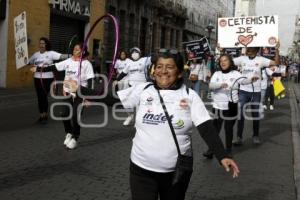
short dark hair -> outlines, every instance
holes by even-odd
[[[151,60],[154,65],[154,69],[156,66],[157,62],[159,58],[163,58],[167,59],[169,58],[173,59],[176,65],[176,66],[180,73],[183,72],[184,68],[184,64],[183,57],[177,50],[173,49],[160,49],[152,58],[152,60]]]
[[[50,51],[51,49],[51,44],[48,38],[44,37],[42,37],[38,40],[40,41],[44,41],[45,43],[45,47],[46,51]]]

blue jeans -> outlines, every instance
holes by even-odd
[[[202,81],[198,80],[194,82],[193,83],[193,90],[199,95],[201,87],[201,82]]]
[[[238,123],[237,136],[241,138],[243,137],[244,121],[245,120],[244,111],[246,103],[255,103],[250,105],[251,109],[251,113],[253,118],[253,136],[258,136],[259,134],[259,130],[260,114],[259,110],[260,108],[261,92],[248,92],[241,90],[239,92],[239,96],[240,118],[238,121]]]

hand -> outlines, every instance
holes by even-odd
[[[227,88],[228,86],[228,84],[226,83],[222,83],[221,86],[221,88]]]
[[[37,67],[35,66],[33,67],[31,67],[30,70],[32,73],[35,73],[37,69]]]
[[[67,89],[69,93],[70,92],[73,93],[77,91],[78,90],[78,86],[77,81],[69,79],[70,80],[65,80],[63,83],[63,87]]]
[[[276,50],[279,50],[280,46],[280,41],[278,40],[275,47]]]
[[[85,107],[90,107],[91,106],[91,102],[87,100],[85,100],[84,99],[83,104]]]
[[[114,82],[113,80],[112,87],[115,88],[118,83],[118,81],[116,79]]]
[[[259,77],[255,76],[251,78],[252,83],[255,82],[259,79]]]
[[[239,169],[237,165],[234,161],[234,160],[227,158],[225,158],[221,160],[221,164],[222,164],[226,171],[226,172],[230,172],[230,168],[232,170],[233,174],[233,178],[239,177],[238,176],[240,172]]]

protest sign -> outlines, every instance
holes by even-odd
[[[224,53],[225,53],[232,56],[233,57],[239,57],[241,55],[242,49],[243,48],[224,48]]]
[[[210,47],[207,38],[204,37],[199,40],[191,41],[187,42],[183,42],[183,45],[186,52],[189,60],[196,59],[204,59],[206,54],[209,54],[210,50]]]
[[[278,39],[278,16],[272,15],[274,16],[251,16],[241,17],[219,18],[218,21],[218,42],[221,48],[245,47],[271,47],[275,46]]]
[[[15,50],[16,68],[18,69],[26,65],[27,65],[28,59],[28,51],[27,38],[26,19],[26,13],[25,11],[21,13],[21,14],[14,18],[14,30],[15,46]]]
[[[260,49],[260,55],[267,58],[272,59],[274,59],[276,54],[276,51],[275,47],[264,47]]]

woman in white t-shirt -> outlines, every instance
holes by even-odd
[[[94,76],[93,68],[91,63],[87,59],[88,53],[86,50],[83,54],[83,58],[80,69],[80,59],[83,48],[82,44],[75,44],[73,51],[73,56],[68,59],[50,66],[44,69],[44,71],[65,71],[65,80],[72,80],[76,82],[80,85],[84,87],[91,88]],[[80,135],[80,126],[78,120],[80,117],[82,109],[79,112],[78,108],[84,101],[82,96],[76,94],[71,92],[67,87],[63,87],[64,96],[68,96],[64,100],[65,105],[63,109],[61,114],[63,118],[67,118],[71,115],[72,118],[63,120],[64,127],[66,135],[64,143],[68,149],[73,149],[77,147],[77,142]],[[44,68],[38,67],[34,67],[36,68],[32,68],[32,71],[37,72],[41,71]],[[72,108],[70,111],[70,107]]]
[[[149,83],[139,84],[118,92],[121,102],[125,108],[137,108],[135,122],[136,133],[133,142],[130,159],[130,183],[132,200],[139,200],[143,199],[152,200],[157,200],[158,196],[162,200],[184,200],[186,191],[190,181],[191,173],[175,184],[172,183],[173,178],[178,155],[178,152],[172,132],[168,122],[168,118],[162,106],[161,100],[165,106],[168,113],[181,154],[188,156],[192,156],[191,133],[193,126],[196,126],[201,135],[206,142],[213,150],[217,158],[227,171],[233,169],[233,177],[237,177],[239,173],[239,169],[233,160],[227,157],[225,150],[221,141],[213,126],[211,118],[202,101],[198,95],[192,90],[187,89],[183,82],[183,71],[184,65],[182,56],[174,51],[168,50],[158,54],[153,61],[154,66],[153,83]],[[81,86],[81,92],[92,95],[94,91]],[[68,84],[72,91],[76,91],[78,86],[69,80]]]
[[[131,49],[130,50],[130,59],[127,59],[125,68],[122,71],[117,78],[117,83],[121,82],[126,77],[127,80],[130,87],[131,86],[137,85],[139,84],[147,82],[146,77],[146,70],[151,63],[151,57],[141,57],[141,51],[139,48],[135,47]],[[123,123],[124,127],[130,125],[133,120],[134,116],[134,112],[128,112],[128,116]],[[116,81],[114,84],[115,85]]]
[[[158,54],[154,62],[154,83],[150,85],[148,83],[137,85],[126,90],[119,91],[118,94],[122,103],[125,108],[137,108],[135,128],[136,126],[136,131],[131,152],[130,179],[130,183],[133,200],[144,199],[148,199],[157,200],[160,195],[160,199],[169,200],[183,200],[189,183],[189,177],[187,177],[188,181],[172,185],[172,176],[174,172],[178,154],[174,140],[163,109],[161,104],[159,95],[161,95],[172,122],[181,153],[188,156],[192,156],[191,139],[191,130],[194,124],[198,129],[204,139],[215,152],[219,161],[228,169],[229,163],[233,166],[234,176],[238,176],[238,169],[233,160],[226,158],[226,153],[220,139],[214,130],[211,119],[203,103],[197,94],[192,90],[188,90],[183,83],[182,75],[183,69],[183,60],[180,54],[173,54],[168,52]]]
[[[236,89],[238,86],[238,84],[245,85],[250,84],[258,79],[253,77],[250,79],[239,79],[242,77],[241,73],[235,70],[235,67],[231,56],[226,54],[222,54],[219,59],[219,65],[220,71],[215,72],[212,77],[210,81],[209,87],[212,91],[213,107],[213,113],[215,114],[214,125],[218,133],[221,131],[222,125],[224,120],[225,137],[226,149],[228,155],[232,155],[232,147],[233,131],[233,127],[235,123],[238,116],[238,93]],[[210,149],[203,154],[204,156],[210,159],[214,156]]]
[[[115,68],[117,72],[117,76],[119,76],[129,63],[129,58],[128,60],[126,51],[122,50],[121,50],[119,54],[119,59],[117,59],[115,66]],[[122,80],[118,81],[118,90],[122,90],[127,88],[129,87],[128,78],[126,75]]]
[[[40,115],[38,121],[38,122],[43,123],[47,122],[48,116],[48,94],[50,90],[51,83],[53,82],[54,77],[53,72],[47,72],[41,71],[43,72],[35,72],[34,75],[34,84],[38,100],[38,104]],[[39,41],[39,51],[33,54],[30,59],[29,58],[28,64],[41,67],[46,66],[53,64],[53,60],[54,61],[61,59],[61,54],[54,51],[51,51],[51,46],[50,42],[47,38],[43,37],[41,37]]]

